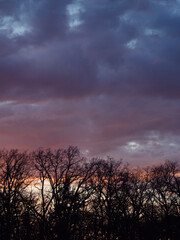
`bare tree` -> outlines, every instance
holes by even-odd
[[[47,233],[45,235],[45,228],[47,231],[47,223],[51,221],[51,227],[53,230],[54,239],[81,239],[83,231],[80,230],[80,223],[82,223],[82,219],[83,213],[87,205],[88,198],[90,197],[90,190],[87,183],[93,173],[92,168],[87,167],[85,164],[84,159],[80,157],[79,151],[77,147],[71,147],[71,145],[68,149],[48,150],[39,150],[33,154],[35,161],[35,166],[37,171],[39,175],[38,186],[36,183],[36,188],[38,188],[40,195],[41,200],[38,207],[39,211],[38,214],[41,220],[42,230],[41,238],[43,239]]]
[[[165,239],[175,239],[179,238],[180,234],[179,232],[174,233],[174,218],[179,221],[180,213],[180,209],[179,186],[179,178],[177,174],[178,172],[177,163],[168,161],[158,166],[152,168],[151,171],[151,185],[153,193],[153,200],[155,205],[158,206],[158,219],[160,223],[161,227],[161,237]],[[179,230],[178,229],[177,226],[175,231]],[[172,225],[173,222],[173,227]]]
[[[109,158],[106,160],[98,159],[94,159],[94,163],[97,167],[95,174],[91,183],[91,186],[94,190],[92,201],[92,210],[94,222],[93,226],[94,230],[94,235],[93,239],[115,239],[121,235],[122,235],[122,219],[124,220],[125,216],[124,214],[127,210],[127,203],[125,195],[126,194],[121,192],[125,189],[125,183],[127,178],[127,174],[128,170],[122,166],[121,162],[116,162]]]
[[[163,164],[148,168],[145,170],[138,168],[134,170],[123,164],[110,158],[104,159],[95,158],[90,161],[82,157],[77,147],[70,146],[66,149],[40,149],[32,153],[20,152],[18,150],[0,151],[0,239],[5,240],[47,240],[126,240],[148,240],[152,239],[157,240],[176,240],[180,239],[180,171],[178,162],[167,161]]]
[[[15,239],[19,239],[19,234],[21,226],[21,216],[24,209],[24,202],[23,200],[26,193],[26,190],[29,184],[29,172],[27,167],[28,157],[27,153],[21,153],[17,150],[12,150],[8,151],[1,151],[0,154],[0,186],[1,216],[2,220],[1,223],[1,227],[3,231],[0,239],[5,239],[10,240],[11,238]]]

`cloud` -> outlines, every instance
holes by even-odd
[[[179,123],[180,77],[179,62],[180,54],[179,39],[180,1],[151,0],[147,1],[125,0],[118,1],[102,0],[98,1],[64,0],[60,2],[47,0],[33,1],[13,1],[0,1],[0,100],[0,119],[2,136],[0,140],[1,145],[10,146],[17,146],[21,148],[33,148],[37,146],[79,145],[83,149],[88,150],[90,154],[113,154],[118,155],[121,151],[134,158],[143,157],[137,152],[145,154],[147,149],[149,159],[156,156],[152,153],[157,152],[156,159],[163,152],[171,152],[173,157],[178,153],[177,148],[174,155],[172,146],[168,144],[168,137],[172,139],[171,143],[177,146],[179,142]],[[162,143],[160,153],[158,149],[159,145],[158,141]],[[155,135],[160,140],[154,139]],[[128,149],[132,150],[128,154]]]
[[[167,98],[179,97],[179,83],[178,78],[179,72],[178,63],[179,53],[178,28],[179,14],[173,10],[179,4],[172,2],[170,11],[166,1],[150,1],[145,4],[141,1],[97,1],[73,1],[51,2],[43,0],[38,2],[32,1],[28,2],[20,1],[13,6],[7,2],[2,1],[2,15],[3,21],[1,29],[1,66],[0,71],[2,78],[1,83],[4,94],[3,100],[7,97],[17,99],[26,97],[32,100],[36,98],[73,98],[103,94],[129,94],[134,95],[138,94],[159,96]],[[74,26],[76,31],[72,31],[69,21],[73,14],[81,20],[81,24]],[[169,34],[173,24],[174,34]],[[14,32],[18,33],[13,37]],[[20,97],[23,92],[24,96]]]

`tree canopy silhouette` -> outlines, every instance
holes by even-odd
[[[82,157],[78,148],[70,146],[66,149],[40,149],[29,153],[16,150],[0,150],[0,239],[5,240],[47,240],[121,240],[145,240],[152,239],[157,240],[161,239],[165,240],[169,239],[174,240],[180,239],[180,171],[178,162],[168,161],[160,165],[154,166],[144,169],[132,169],[120,161],[116,161],[110,158],[105,159],[95,158],[88,160]]]

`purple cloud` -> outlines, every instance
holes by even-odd
[[[71,144],[76,145],[91,156],[112,154],[114,156],[124,157],[141,164],[144,159],[148,161],[166,158],[177,158],[179,153],[179,118],[180,84],[179,80],[180,72],[179,68],[180,52],[179,40],[180,5],[178,1],[153,0],[145,1],[112,1],[108,0],[98,1],[50,1],[46,0],[34,1],[5,1],[0,1],[0,130],[1,134],[0,143],[2,147],[16,147],[28,149],[44,146],[49,147],[67,146]]]

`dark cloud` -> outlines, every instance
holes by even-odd
[[[88,1],[73,0],[54,1],[42,0],[38,1],[32,0],[27,1],[19,0],[8,1],[0,0],[0,109],[1,135],[0,142],[2,146],[17,146],[21,148],[32,148],[40,146],[78,145],[90,154],[112,154],[117,155],[121,152],[132,158],[141,159],[147,154],[149,159],[168,156],[176,157],[178,153],[177,148],[179,141],[179,130],[180,72],[179,68],[180,52],[179,38],[180,10],[180,1],[151,0],[147,1],[127,0],[114,1],[110,0]]]

